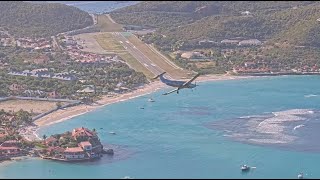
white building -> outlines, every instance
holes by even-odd
[[[74,147],[72,148],[67,148],[64,152],[64,156],[65,154],[66,159],[84,159],[85,155],[85,154],[82,148],[78,147]]]
[[[238,45],[240,46],[251,45],[261,45],[262,43],[262,42],[256,39],[248,39],[250,40],[246,40],[240,41]]]
[[[79,143],[79,145],[83,150],[87,151],[91,151],[92,150],[92,146],[90,142],[89,141],[86,141]]]

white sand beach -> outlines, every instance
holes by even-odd
[[[118,102],[124,101],[130,99],[148,94],[149,94],[163,88],[168,87],[160,81],[155,81],[140,88],[134,91],[127,93],[115,96],[116,97],[109,97],[105,96],[94,105],[84,105],[84,104],[72,107],[66,109],[62,109],[54,112],[39,119],[34,122],[38,127],[52,125],[52,124],[65,121],[73,117],[81,115],[101,107]],[[217,81],[222,80],[229,80],[240,79],[251,78],[254,76],[241,76],[219,75],[206,75],[197,77],[197,82]],[[31,140],[39,139],[42,137],[37,137],[35,131],[39,128],[35,127],[28,127],[22,134],[25,138]]]

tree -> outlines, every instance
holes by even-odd
[[[47,136],[45,134],[42,136],[43,140],[46,140]]]
[[[56,105],[59,110],[62,106],[61,102],[57,102]]]

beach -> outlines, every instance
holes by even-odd
[[[156,81],[145,85],[138,89],[131,92],[118,95],[111,97],[104,96],[101,100],[97,101],[94,105],[87,105],[83,104],[76,106],[58,110],[39,119],[34,122],[38,127],[28,127],[21,133],[26,139],[31,140],[35,140],[40,139],[35,132],[39,127],[51,125],[55,123],[62,122],[72,118],[86,113],[110,104],[128,100],[137,97],[152,93],[163,88],[169,87],[160,81]],[[251,78],[254,76],[242,76],[220,75],[205,75],[197,77],[196,81],[199,82],[215,81],[224,80],[229,80],[240,79]]]

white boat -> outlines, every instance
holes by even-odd
[[[299,173],[298,175],[298,179],[303,179],[303,173]]]
[[[126,176],[122,179],[134,179],[129,176]]]
[[[151,98],[149,98],[148,101],[151,102],[156,102]]]
[[[242,171],[249,171],[250,169],[250,167],[246,165],[242,165],[241,168]]]
[[[112,131],[108,133],[111,134],[115,135],[116,133]]]

